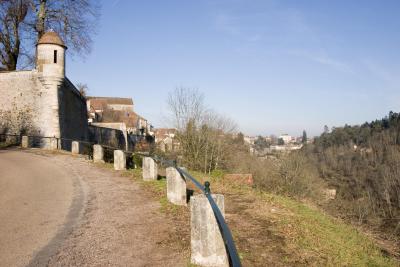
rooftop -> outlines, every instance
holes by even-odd
[[[39,39],[38,44],[55,44],[63,47],[66,48],[65,44],[61,38],[57,33],[53,31],[48,31],[50,32],[47,32]]]
[[[107,97],[97,97],[89,96],[85,98],[89,101],[90,101],[90,107],[88,108],[95,110],[105,110],[110,105],[128,105],[133,106],[133,102],[132,98],[127,98]],[[133,107],[132,110],[133,112]]]
[[[110,97],[99,97],[89,96],[86,98],[92,102],[90,103],[101,102],[108,104],[130,105],[133,105],[133,101],[132,98],[128,98]]]

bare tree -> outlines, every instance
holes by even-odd
[[[92,41],[91,37],[96,30],[96,26],[99,15],[99,1],[89,0],[30,0],[30,5],[34,15],[29,18],[28,22],[36,32],[37,40],[48,30],[51,29],[59,33],[68,46],[78,53],[85,54],[90,52]]]
[[[177,138],[180,144],[182,157],[185,165],[190,168],[208,173],[217,168],[223,167],[227,152],[229,151],[229,141],[233,139],[232,135],[236,129],[236,125],[233,121],[214,112],[206,107],[204,103],[204,97],[199,91],[187,88],[179,88],[169,95],[168,102],[174,124],[178,131]]]
[[[0,0],[0,61],[4,68],[8,70],[15,70],[22,55],[26,59],[24,63],[31,65],[33,63],[34,45],[46,31],[51,29],[60,34],[66,44],[72,52],[83,56],[91,52],[92,37],[96,30],[100,10],[99,1],[91,0]]]
[[[76,86],[78,90],[83,97],[86,97],[89,90],[87,84],[81,83],[77,83]]]
[[[21,38],[20,34],[21,24],[25,19],[27,15],[28,11],[28,5],[26,1],[18,0],[0,0],[0,64],[1,62],[0,68],[7,70],[15,70],[17,66],[17,63],[20,52],[21,46]]]
[[[174,90],[176,91],[169,94],[167,103],[171,114],[172,120],[176,128],[180,130],[184,129],[190,121],[196,124],[201,124],[201,121],[207,112],[204,102],[204,95],[197,90],[188,88],[181,87]]]

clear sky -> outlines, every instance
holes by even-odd
[[[329,127],[347,124],[357,124],[383,117],[391,110],[399,112],[400,93],[400,1],[316,0],[291,1],[247,0],[145,0],[108,0],[103,2],[102,15],[98,32],[94,39],[93,52],[84,60],[79,58],[67,59],[67,75],[72,81],[88,83],[90,95],[128,97],[133,97],[136,112],[145,117],[157,127],[167,126],[164,122],[167,95],[177,87],[197,88],[205,94],[207,104],[217,111],[235,120],[242,132],[252,135],[260,134],[264,135],[287,133],[299,136],[304,128],[311,136],[321,133],[326,123]]]

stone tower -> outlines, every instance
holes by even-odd
[[[85,99],[71,82],[65,75],[65,57],[67,48],[61,38],[56,32],[51,31],[44,34],[37,43],[36,50],[36,65],[34,70],[27,70],[4,72],[0,72],[0,133],[5,132],[11,134],[17,134],[30,135],[54,138],[53,137],[78,140],[87,140],[88,136],[87,108]],[[40,146],[48,146],[47,141],[55,139],[44,138]]]
[[[65,52],[67,48],[58,34],[52,30],[44,34],[39,40],[37,44],[36,63],[36,69],[38,73],[38,77],[42,85],[41,96],[41,110],[39,111],[40,115],[41,135],[49,137],[61,137],[60,120],[61,115],[59,107],[62,96],[60,95],[65,79]]]
[[[57,33],[53,31],[49,31],[44,34],[40,39],[37,44],[37,50],[36,67],[39,73],[41,73],[45,77],[65,77],[65,51],[67,48],[64,43],[60,37]]]

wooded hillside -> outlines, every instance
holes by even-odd
[[[303,151],[318,169],[321,177],[329,184],[338,190],[338,196],[332,206],[340,216],[357,220],[362,223],[378,227],[393,236],[398,236],[400,232],[400,119],[400,113],[391,112],[385,118],[357,126],[348,126],[333,128],[331,132],[326,132],[316,139],[313,145],[306,146]]]

